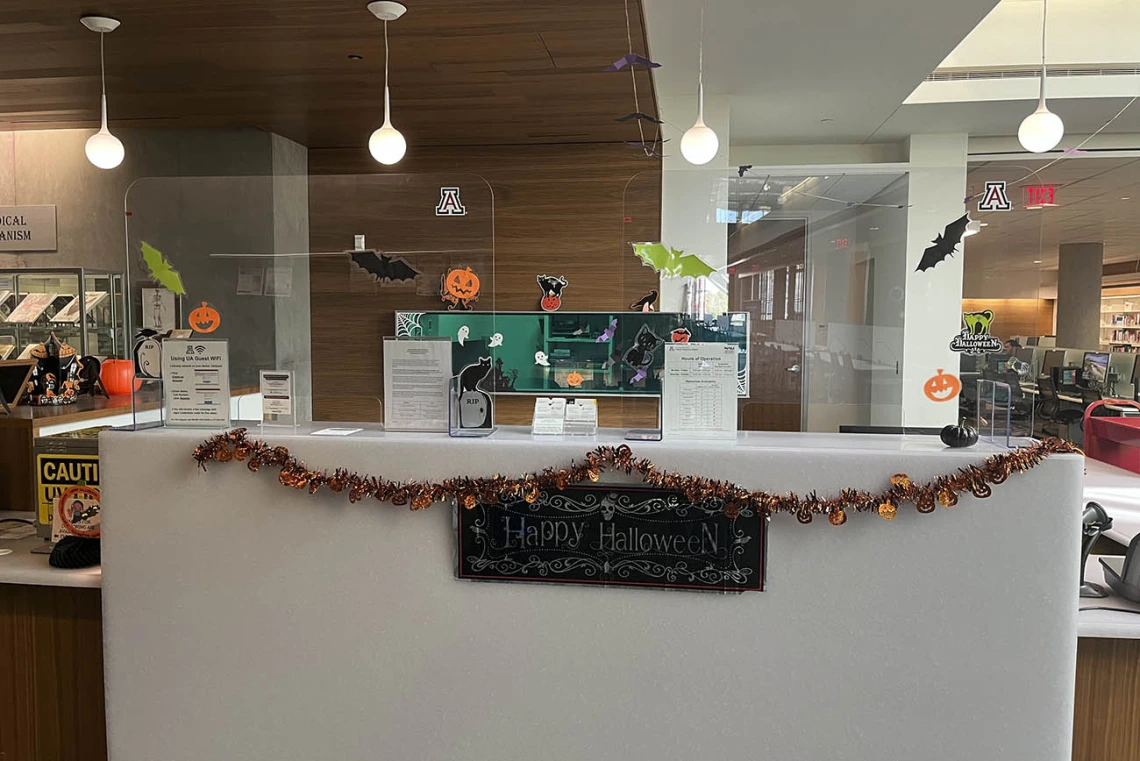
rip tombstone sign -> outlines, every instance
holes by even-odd
[[[481,503],[470,509],[457,505],[457,578],[474,580],[601,585],[729,592],[763,591],[767,521],[745,506],[733,518],[724,514],[722,502],[692,503],[679,492],[641,488],[590,486],[540,492],[533,504],[521,498],[490,504]]]

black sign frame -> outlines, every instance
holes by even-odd
[[[459,579],[483,581],[577,584],[737,593],[763,591],[766,572],[767,519],[745,506],[733,517],[725,516],[722,502],[692,503],[679,492],[636,487],[593,485],[541,492],[533,504],[520,499],[494,504],[479,504],[469,510],[457,505],[456,528],[457,542],[456,575]]]

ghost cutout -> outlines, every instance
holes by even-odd
[[[541,351],[537,351],[534,356],[535,364],[541,366],[546,367],[550,366],[548,357],[545,352]]]

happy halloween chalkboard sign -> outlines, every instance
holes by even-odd
[[[737,592],[763,590],[765,523],[756,512],[745,507],[732,519],[724,515],[721,502],[693,503],[677,492],[638,488],[589,486],[541,493],[533,504],[520,499],[494,504],[480,504],[471,509],[457,508],[458,555],[457,576],[463,579],[502,581],[571,583]]]

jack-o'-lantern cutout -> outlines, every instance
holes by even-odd
[[[190,312],[188,323],[190,328],[199,333],[211,333],[218,329],[220,325],[220,315],[217,310],[206,302],[201,302],[201,306],[197,307]]]
[[[671,332],[671,341],[674,343],[683,343],[681,344],[689,343],[691,336],[691,332],[686,328],[682,327],[676,329]]]
[[[926,381],[923,387],[926,397],[932,401],[939,402],[949,401],[957,397],[961,390],[961,382],[956,376],[943,374],[943,369],[938,369],[936,374]]]
[[[448,304],[448,309],[472,310],[470,304],[478,299],[480,290],[480,277],[468,267],[463,269],[452,269],[443,276],[441,291],[441,299]]]
[[[584,379],[580,372],[572,371],[567,375],[566,382],[571,387],[580,387]]]

